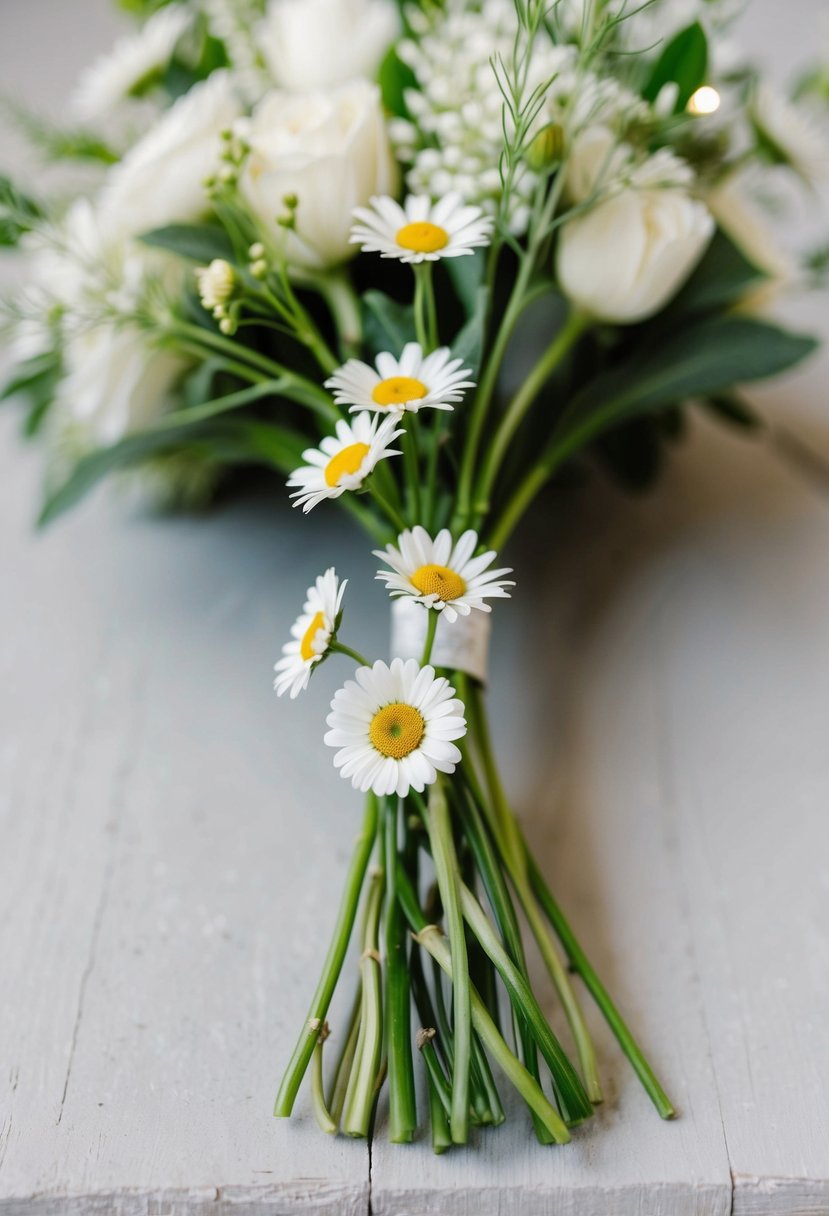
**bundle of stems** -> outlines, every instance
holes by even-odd
[[[414,1140],[418,1127],[414,1055],[421,1055],[432,1144],[436,1154],[468,1140],[471,1127],[497,1126],[506,1118],[498,1083],[511,1084],[528,1107],[535,1134],[540,1144],[565,1144],[603,1098],[595,1049],[570,972],[577,974],[598,1007],[661,1117],[671,1119],[675,1111],[640,1047],[588,959],[531,853],[505,796],[495,761],[481,684],[460,672],[452,672],[470,717],[463,762],[451,777],[441,777],[423,796],[412,791],[404,798],[367,796],[362,829],[356,843],[333,937],[316,991],[277,1096],[274,1114],[289,1117],[310,1063],[313,1112],[323,1131],[369,1137],[384,1082],[388,1091],[388,1138],[396,1144]],[[339,1054],[328,1087],[323,1072],[323,1045],[329,1033],[326,1017],[363,904],[356,937],[360,974],[349,1023],[338,1032]],[[563,1008],[575,1052],[572,1059],[550,1026],[531,982],[519,918],[522,913]]]

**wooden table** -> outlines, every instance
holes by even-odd
[[[31,534],[41,461],[18,443],[11,412],[0,423],[0,1216],[275,1216],[282,1213],[397,1216],[814,1216],[829,1213],[829,489],[814,470],[784,461],[768,446],[698,424],[656,494],[634,502],[598,485],[590,495],[561,497],[512,556],[520,588],[498,611],[492,686],[500,747],[515,798],[549,877],[675,1099],[680,1119],[661,1124],[599,1020],[595,1026],[608,1098],[601,1115],[565,1149],[537,1147],[522,1112],[466,1149],[435,1159],[427,1143],[388,1147],[381,1126],[371,1145],[322,1136],[303,1096],[291,1124],[271,1119],[273,1095],[326,945],[360,807],[319,741],[333,677],[330,666],[293,706],[272,696],[271,667],[307,584],[329,562],[349,577],[349,637],[376,652],[388,611],[366,546],[331,512],[300,520],[279,495],[240,502],[205,519],[150,520],[105,490],[43,536]],[[768,412],[829,454],[824,356],[799,375],[758,395]],[[71,8],[34,0],[27,12],[46,12],[66,83]],[[77,64],[105,33],[96,25],[71,51]],[[20,55],[31,26],[16,18]]]

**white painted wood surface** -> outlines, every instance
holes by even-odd
[[[319,1134],[303,1096],[296,1123],[273,1122],[272,1096],[325,949],[359,808],[319,745],[329,683],[323,678],[293,707],[274,700],[269,670],[305,585],[330,561],[350,575],[354,642],[370,646],[388,625],[365,545],[333,517],[301,521],[274,500],[249,500],[203,520],[152,521],[101,493],[43,537],[31,535],[39,472],[38,453],[20,448],[11,414],[0,423],[0,1216],[358,1213],[380,1216],[815,1216],[829,1212],[829,747],[829,494],[765,448],[700,425],[655,496],[631,503],[608,490],[562,502],[540,534],[514,551],[520,594],[499,610],[493,685],[500,748],[529,833],[584,942],[651,1054],[681,1113],[676,1123],[660,1123],[603,1027],[595,1020],[609,1101],[596,1122],[564,1149],[538,1148],[521,1113],[465,1151],[434,1158],[427,1144],[367,1146]],[[50,0],[7,0],[0,15],[8,79],[30,95],[34,32],[47,32],[51,95],[59,98],[93,45],[107,45],[106,3],[83,0],[93,20],[72,41],[73,8]],[[767,410],[829,454],[825,357],[760,397]],[[801,318],[826,331],[825,301]],[[774,8],[762,0],[756,38]]]

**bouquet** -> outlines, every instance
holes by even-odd
[[[730,0],[411,0],[191,0],[165,4],[130,0],[142,24],[83,76],[65,129],[23,112],[16,117],[51,159],[82,159],[96,167],[90,190],[74,199],[49,198],[5,176],[0,183],[0,233],[28,251],[27,281],[4,305],[17,361],[4,394],[26,400],[25,431],[42,437],[48,455],[42,521],[51,521],[109,472],[155,501],[192,506],[256,473],[279,478],[313,527],[335,501],[366,533],[392,606],[392,657],[359,654],[349,642],[346,581],[332,568],[316,578],[276,666],[275,692],[293,699],[339,664],[344,673],[319,743],[363,801],[362,822],[322,972],[279,1089],[274,1113],[288,1117],[308,1071],[313,1109],[324,1132],[368,1136],[381,1094],[392,1142],[409,1142],[427,1122],[436,1153],[467,1141],[471,1127],[502,1123],[504,1082],[521,1094],[540,1143],[566,1143],[603,1094],[582,1004],[585,992],[595,1001],[662,1118],[673,1117],[672,1103],[591,963],[522,834],[493,754],[485,693],[491,607],[516,587],[499,553],[550,480],[598,464],[633,486],[652,477],[694,405],[746,429],[764,430],[737,386],[788,369],[815,346],[769,319],[766,306],[779,289],[818,274],[828,259],[822,251],[799,260],[779,243],[773,202],[784,179],[808,189],[828,167],[819,123],[829,94],[829,73],[819,65],[787,97],[772,88],[730,42]],[[568,1043],[555,1036],[529,975],[526,927],[567,1017]],[[329,1007],[354,938],[360,964],[350,1019],[327,1048]],[[416,1067],[427,1099],[418,1111]]]

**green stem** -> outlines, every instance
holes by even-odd
[[[325,1103],[323,1076],[323,1045],[328,1026],[323,1022],[313,1054],[311,1082],[312,1092],[312,1103],[315,1117],[319,1126],[326,1134],[335,1135],[338,1129],[336,1121],[332,1117]]]
[[[406,498],[409,516],[412,523],[418,522],[421,517],[420,478],[417,445],[417,437],[410,419],[409,425],[405,429],[401,442],[403,451],[406,477]]]
[[[592,1114],[591,1104],[576,1073],[543,1014],[524,976],[503,947],[476,898],[465,884],[461,884],[460,892],[463,915],[472,932],[500,974],[512,1002],[520,1016],[529,1027],[565,1101],[569,1117],[575,1121],[587,1118]]]
[[[350,1016],[345,1040],[338,1061],[333,1084],[331,1097],[328,1107],[332,1118],[339,1127],[351,1072],[358,1042],[362,1001],[362,990],[360,985],[357,991]]]
[[[572,312],[559,332],[525,379],[510,403],[488,448],[484,465],[474,494],[473,513],[479,520],[485,517],[489,509],[490,497],[506,452],[513,437],[529,409],[547,382],[552,373],[591,323],[583,314]]]
[[[477,992],[470,990],[472,1020],[484,1046],[527,1104],[541,1119],[558,1144],[569,1143],[570,1135],[565,1123],[546,1097],[540,1087],[517,1058],[509,1049]],[[432,955],[446,974],[452,975],[454,967],[454,961],[437,926],[427,925],[415,935],[415,940]]]
[[[333,653],[340,653],[354,660],[360,666],[364,666],[371,667],[371,662],[355,650],[338,641],[329,644],[329,650]]]
[[[389,1092],[389,1138],[392,1143],[411,1142],[417,1121],[411,1041],[410,994],[409,974],[407,965],[405,926],[397,899],[396,881],[397,863],[397,799],[389,798],[386,805],[385,828],[385,857],[388,888],[385,924],[386,984],[386,1015]]]
[[[452,1080],[452,1107],[450,1121],[453,1143],[462,1144],[468,1140],[471,1037],[470,985],[463,919],[459,898],[458,865],[447,801],[442,781],[438,780],[430,789],[427,827],[440,895],[444,910],[451,952],[451,973],[453,985],[454,1043],[454,1064]]]
[[[431,353],[438,345],[438,336],[437,315],[433,279],[433,266],[429,261],[413,265],[415,280],[414,314],[417,338],[425,354]]]
[[[477,466],[477,457],[483,428],[509,341],[523,309],[533,266],[533,260],[528,253],[522,261],[507,305],[483,372],[472,406],[469,425],[459,479],[458,500],[455,522],[458,527],[465,526],[470,516],[474,472]]]
[[[579,973],[661,1117],[667,1119],[675,1118],[675,1111],[649,1063],[584,952],[524,842],[528,863],[530,880],[541,907],[557,934],[574,969]]]
[[[383,901],[384,875],[381,870],[372,875],[365,907],[360,966],[362,985],[362,1004],[357,1046],[342,1118],[342,1130],[349,1136],[363,1138],[367,1136],[377,1092],[377,1081],[381,1065],[383,1032],[381,982],[381,970],[379,958],[379,923]]]
[[[338,913],[335,932],[329,948],[321,976],[303,1027],[279,1089],[274,1110],[275,1117],[288,1117],[291,1113],[298,1090],[314,1049],[320,1025],[325,1018],[341,970],[353,927],[365,873],[377,833],[378,805],[376,797],[371,793],[367,799],[363,824],[350,865],[343,897]]]
[[[421,666],[425,666],[430,662],[432,653],[439,616],[438,610],[427,608],[427,628],[424,643],[424,647],[421,660]]]
[[[335,322],[343,354],[347,357],[359,355],[361,346],[363,330],[360,306],[360,301],[346,274],[341,272],[322,276],[317,282],[318,289],[323,296]]]
[[[469,680],[465,705],[484,767],[492,807],[499,827],[501,844],[508,872],[547,969],[558,993],[574,1038],[589,1099],[595,1103],[602,1102],[602,1093],[594,1047],[583,1013],[566,971],[533,896],[528,877],[526,855],[518,824],[508,804],[495,763],[485,706],[479,685]]]
[[[370,476],[365,483],[372,496],[383,511],[393,526],[397,530],[398,534],[406,529],[406,522],[400,514],[384,495],[374,478]]]

